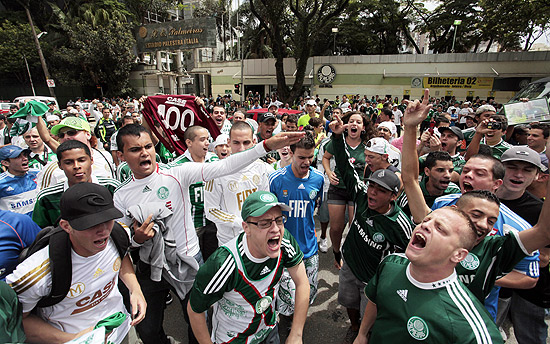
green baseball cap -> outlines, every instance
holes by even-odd
[[[284,211],[290,211],[293,209],[284,203],[279,202],[277,198],[273,193],[265,191],[258,191],[253,193],[248,196],[243,204],[241,212],[241,216],[244,221],[249,217],[256,217],[261,216],[273,207],[278,206]]]
[[[81,118],[77,117],[65,117],[59,124],[52,127],[51,132],[53,135],[57,135],[61,129],[67,127],[80,131],[84,131],[91,132],[90,126],[88,122],[85,120]]]

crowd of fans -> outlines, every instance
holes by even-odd
[[[96,99],[90,102],[72,101],[61,111],[52,102],[38,116],[20,117],[33,104],[14,105],[6,116],[0,114],[0,226],[4,230],[0,242],[0,278],[4,304],[1,311],[14,321],[0,325],[0,341],[65,342],[89,333],[100,320],[119,311],[124,317],[116,327],[105,330],[106,340],[119,343],[134,325],[143,344],[176,342],[162,327],[165,304],[175,298],[180,301],[192,343],[246,342],[279,343],[277,317],[291,322],[288,343],[309,342],[301,336],[309,304],[314,304],[318,287],[319,253],[332,252],[339,275],[338,301],[346,310],[351,323],[343,343],[387,342],[431,339],[440,342],[501,341],[503,320],[510,317],[518,343],[546,343],[545,309],[550,307],[548,256],[550,211],[545,203],[549,180],[547,144],[550,125],[536,122],[509,126],[502,105],[491,100],[430,97],[427,90],[420,101],[374,96],[299,97],[294,104],[280,102],[276,94],[264,97],[249,92],[241,104],[227,96],[195,97],[196,103],[205,107],[221,133],[214,139],[205,127],[190,126],[182,138],[188,149],[179,157],[153,134],[141,113],[143,99]],[[53,252],[44,247],[32,249],[45,234],[50,248],[58,235],[72,248],[64,299],[48,305],[56,283]],[[127,233],[127,240],[117,239],[114,233]],[[22,251],[31,247],[32,255],[24,256]],[[316,234],[316,219],[320,224],[320,235]],[[162,133],[161,123],[154,123],[158,132]]]

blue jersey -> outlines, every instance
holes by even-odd
[[[502,236],[511,231],[520,231],[528,229],[532,227],[528,222],[508,208],[507,206],[501,203],[499,215],[493,229],[488,235],[498,235]],[[525,257],[516,265],[514,269],[533,278],[539,277],[539,255],[537,250],[533,255]],[[498,293],[501,288],[495,286],[485,301],[485,305],[490,314],[496,319],[497,306],[498,300]],[[449,194],[436,199],[432,207],[433,210],[446,206],[455,205],[462,194]]]
[[[283,212],[288,218],[285,227],[295,238],[304,254],[304,258],[308,258],[314,255],[318,252],[318,248],[315,230],[315,224],[313,215],[315,207],[315,200],[322,197],[324,178],[323,174],[310,166],[308,177],[303,179],[295,177],[291,164],[272,173],[269,178],[270,191],[276,195],[279,201],[289,205],[293,210],[289,212]]]
[[[0,279],[4,280],[7,275],[10,274],[17,265],[20,252],[26,247],[30,245],[34,240],[41,228],[28,216],[11,212],[10,211],[0,210]]]
[[[8,172],[0,173],[0,209],[12,211],[14,212],[29,215],[31,218],[38,191],[36,179],[39,172],[39,170],[30,169],[24,176],[15,176]]]

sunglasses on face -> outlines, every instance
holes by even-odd
[[[63,132],[59,132],[57,136],[61,139],[65,137],[65,135],[69,136],[70,137],[77,135],[78,131],[73,129],[74,130],[70,130]]]

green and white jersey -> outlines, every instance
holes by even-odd
[[[456,266],[456,271],[460,280],[464,283],[477,299],[483,302],[490,293],[494,285],[495,281],[513,270],[517,263],[530,254],[525,249],[519,238],[517,231],[512,230],[504,236],[488,236],[471,250],[467,257]]]
[[[29,156],[28,164],[29,168],[41,170],[45,167],[44,166],[53,161],[57,161],[57,155],[50,150],[45,144],[44,146],[44,152],[40,154],[33,153],[31,152]]]
[[[69,188],[68,181],[63,181],[43,189],[38,193],[32,217],[33,221],[42,228],[49,226],[57,226],[58,224],[60,213],[60,200],[64,192]],[[122,185],[115,179],[98,176],[97,177],[92,175],[92,183],[101,185],[107,188],[111,194],[114,194],[115,189]]]
[[[495,145],[489,146],[491,148],[492,152],[492,156],[500,160],[504,152],[512,147],[512,145],[502,139],[501,138],[500,142]],[[481,141],[481,144],[486,144],[486,141],[484,137]]]
[[[353,167],[357,174],[362,180],[364,175],[365,165],[365,157],[364,153],[366,144],[362,143],[355,147],[352,147],[345,143],[345,147],[338,151],[338,152],[343,154],[344,148],[347,153],[347,157],[349,162]],[[343,189],[347,188],[342,181],[341,171],[338,162],[333,172],[335,173],[340,182],[336,187]],[[335,152],[340,148],[336,148],[334,142],[334,138],[325,145],[325,151],[335,156]]]
[[[411,276],[409,260],[401,254],[387,256],[381,263],[376,273],[365,289],[366,296],[377,306],[377,316],[370,336],[369,343],[452,343],[477,343],[481,344],[502,343],[502,338],[495,324],[483,306],[465,286],[458,280],[456,272],[444,279],[430,283],[424,283],[416,280]]]
[[[210,223],[212,223],[205,217],[204,206],[204,182],[197,182],[189,186],[189,195],[191,203],[191,212],[193,219],[195,229],[198,229]],[[192,162],[193,160],[188,149],[183,155],[179,157],[169,164],[171,166],[177,166],[183,164],[187,162]],[[220,160],[215,154],[208,152],[205,158],[205,162],[210,162]]]
[[[223,246],[219,247],[198,271],[190,296],[189,303],[194,312],[201,313],[205,312],[210,306],[214,305],[212,334],[211,338],[214,343],[261,343],[276,324],[277,320],[275,301],[283,269],[294,267],[302,261],[303,255],[296,241],[289,232],[285,231],[282,240],[280,253],[278,258],[271,258],[257,259],[250,254],[245,233],[242,233]]]
[[[130,168],[127,163],[124,161],[117,166],[115,174],[116,174],[116,179],[121,183],[125,181],[131,177],[132,176],[132,172]]]
[[[429,194],[428,190],[426,188],[426,182],[428,179],[428,177],[424,177],[419,183],[425,201],[428,207],[431,208],[436,198],[444,195],[457,193],[461,193],[460,187],[451,181],[448,186],[441,195],[437,196],[433,196]],[[404,213],[411,217],[411,212],[409,207],[408,200],[406,193],[402,192],[397,199],[396,202],[401,209],[402,209]]]
[[[456,150],[458,151],[466,151],[467,149],[467,147],[471,142],[476,131],[476,127],[472,127],[463,130],[464,139],[462,142],[462,144],[459,149]]]
[[[343,257],[353,273],[360,281],[367,283],[375,273],[379,263],[386,256],[392,253],[404,251],[410,239],[414,225],[408,216],[394,202],[390,211],[385,214],[381,214],[368,208],[367,188],[351,164],[347,156],[342,135],[332,135],[332,142],[336,153],[334,156],[338,167],[342,174],[340,182],[352,197],[355,203],[355,215],[348,234],[342,248]]]

